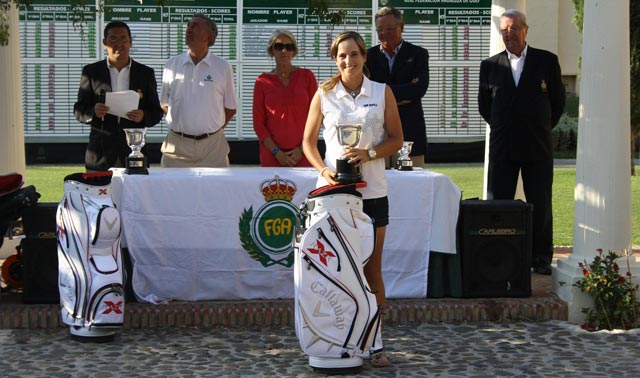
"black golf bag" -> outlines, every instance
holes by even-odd
[[[4,243],[4,238],[17,239],[24,238],[24,230],[19,220],[22,216],[24,211],[31,207],[36,206],[40,195],[32,185],[23,188],[23,179],[21,174],[15,173],[0,175],[0,248]],[[0,266],[0,274],[1,280],[8,286],[4,287],[0,287],[1,291],[8,290],[19,290],[23,289],[24,277],[21,244],[16,247],[16,253],[9,256],[4,260]]]

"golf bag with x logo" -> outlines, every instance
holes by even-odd
[[[76,340],[98,342],[109,341],[122,326],[124,317],[124,289],[125,275],[120,248],[120,215],[113,203],[110,193],[111,172],[79,174],[65,176],[63,198],[59,204],[56,217],[57,223],[59,273],[59,285],[62,320],[70,327],[71,337]]]
[[[354,184],[320,188],[312,191],[300,209],[299,225],[294,242],[295,264],[294,264],[296,332],[303,350],[309,357],[309,363],[314,369],[329,371],[359,369],[362,365],[362,356],[371,350],[381,348],[380,325],[381,317],[374,294],[370,290],[363,271],[363,267],[372,254],[374,245],[374,230],[371,219],[362,211],[362,198]]]

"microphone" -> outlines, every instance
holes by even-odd
[[[106,93],[104,89],[101,89],[100,92],[100,102],[104,104],[106,101]],[[101,119],[103,122],[104,120],[104,114]]]

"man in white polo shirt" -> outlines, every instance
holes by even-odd
[[[236,112],[237,104],[233,68],[227,61],[210,53],[208,48],[213,45],[217,36],[217,26],[210,18],[202,14],[195,14],[187,26],[185,38],[189,51],[169,59],[164,68],[160,101],[165,114],[169,130],[161,148],[162,154],[161,167],[229,167],[229,145],[222,131]]]

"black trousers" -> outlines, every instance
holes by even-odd
[[[507,161],[490,161],[489,165],[487,199],[513,199],[516,191],[519,170],[522,172],[523,187],[527,202],[533,204],[532,225],[532,267],[551,263],[553,255],[553,233],[552,194],[553,172],[553,160],[522,162],[505,160]]]

